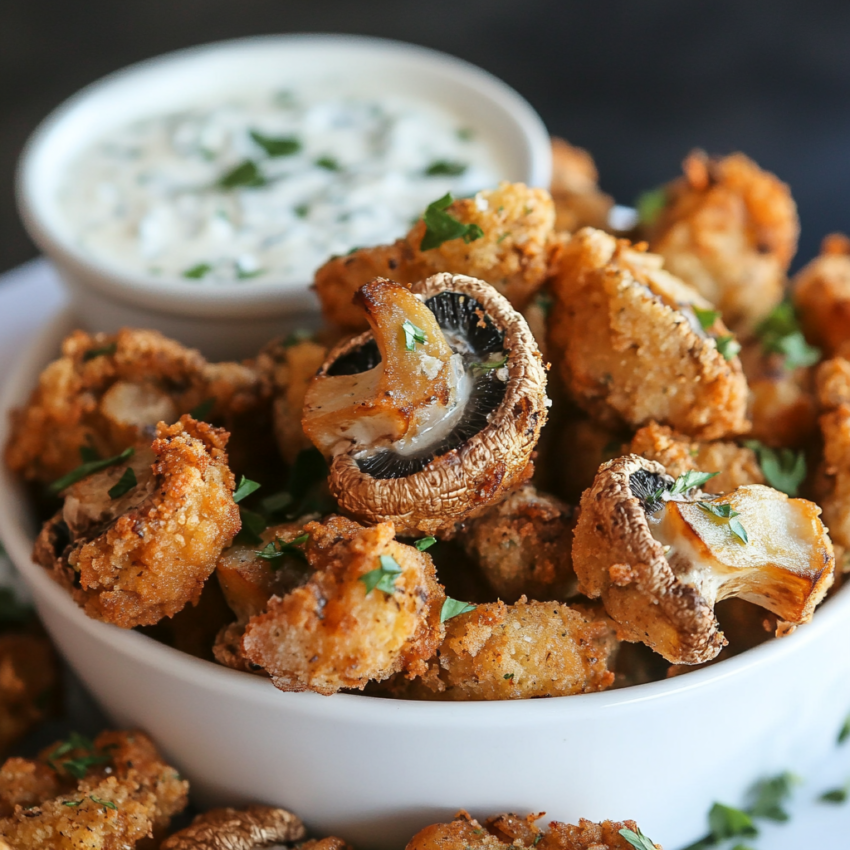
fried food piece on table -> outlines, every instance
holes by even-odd
[[[384,277],[403,284],[410,284],[443,271],[481,279],[493,286],[517,308],[524,306],[549,276],[552,255],[561,244],[554,234],[555,209],[551,196],[545,190],[530,188],[520,183],[501,183],[496,189],[480,191],[474,198],[455,200],[443,209],[436,201],[405,237],[393,245],[359,249],[344,257],[333,258],[316,272],[314,284],[326,321],[353,331],[367,329],[366,318],[361,309],[352,303],[353,296],[361,287],[377,277]],[[435,229],[427,224],[431,217],[437,220]],[[449,217],[455,224],[444,228]],[[430,241],[425,235],[434,232]]]
[[[612,197],[600,191],[598,184],[598,172],[592,157],[586,150],[572,145],[562,138],[552,137],[553,172],[550,190],[556,209],[555,230],[573,232],[585,226],[608,229],[608,215],[614,204]]]
[[[406,850],[502,850],[512,847],[528,849],[541,846],[544,850],[633,850],[634,846],[623,835],[624,831],[636,838],[642,834],[636,824],[628,820],[623,822],[605,821],[598,824],[581,818],[577,826],[551,821],[548,832],[541,829],[533,823],[543,815],[531,814],[524,819],[510,813],[488,818],[483,826],[462,809],[451,822],[431,825],[417,833],[407,845]],[[645,838],[647,847],[662,849]]]
[[[445,595],[436,578],[433,564],[428,554],[396,541],[392,523],[383,523],[367,528],[341,517],[331,517],[325,521],[308,523],[303,530],[310,536],[303,549],[313,571],[307,582],[282,598],[272,597],[265,612],[248,620],[241,646],[247,659],[265,669],[279,689],[290,691],[310,690],[329,695],[343,688],[362,688],[371,680],[380,681],[404,669],[411,675],[422,672],[445,634],[439,618]]]
[[[160,838],[168,828],[171,818],[185,808],[188,798],[188,783],[180,778],[176,770],[163,761],[150,739],[140,732],[103,732],[93,742],[77,734],[47,748],[34,760],[15,758],[7,760],[0,770],[0,836],[14,848],[61,850],[127,850],[146,838]]]
[[[4,452],[8,468],[30,480],[51,482],[79,466],[81,450],[88,450],[105,459],[152,435],[159,421],[170,423],[201,405],[222,421],[263,404],[269,393],[258,371],[249,365],[234,363],[208,364],[201,354],[150,330],[124,329],[111,335],[74,331],[63,341],[61,357],[45,367],[27,405],[14,413],[12,434]]]
[[[446,637],[422,679],[413,683],[411,694],[426,699],[455,700],[499,700],[568,695],[605,690],[614,682],[614,675],[607,667],[618,644],[611,623],[603,614],[591,607],[571,606],[555,602],[529,602],[522,597],[511,607],[501,602],[479,605],[473,610],[449,619],[446,624]]]
[[[728,441],[700,442],[693,441],[665,426],[652,422],[637,431],[628,447],[628,452],[659,463],[664,467],[668,474],[675,478],[689,471],[694,471],[717,474],[703,485],[703,491],[713,494],[725,493],[744,485],[766,483],[755,452],[751,449]]]
[[[160,850],[252,850],[302,841],[306,834],[305,826],[297,816],[284,809],[258,805],[253,805],[244,809],[224,808],[214,809],[197,816],[189,826],[172,835],[161,844]]]
[[[715,311],[696,291],[663,269],[661,257],[644,252],[601,231],[585,227],[565,247],[551,285],[553,301],[550,323],[550,352],[574,401],[602,424],[638,427],[653,419],[698,439],[715,439],[747,430],[747,387],[734,341]]]
[[[122,461],[71,484],[63,490],[64,507],[46,523],[35,543],[33,559],[52,572],[55,579],[65,586],[89,616],[127,628],[153,624],[180,611],[186,604],[196,602],[220,555],[240,529],[239,511],[233,500],[234,477],[227,465],[226,432],[185,416],[176,425],[159,424],[153,445],[126,451]]]
[[[735,331],[751,330],[782,299],[788,267],[796,251],[799,228],[796,206],[787,185],[739,152],[722,158],[709,158],[703,151],[693,151],[683,163],[684,176],[663,187],[663,208],[645,232],[652,251],[663,256],[666,268],[695,288],[721,311],[725,322]]]
[[[541,600],[564,599],[575,594],[576,581],[571,562],[572,533],[574,526],[574,510],[553,496],[540,492],[531,485],[525,485],[475,518],[462,524],[454,538],[477,563],[488,582],[501,599],[513,603],[522,595]]]

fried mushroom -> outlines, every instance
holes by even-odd
[[[553,302],[550,324],[550,351],[575,402],[603,424],[639,427],[652,419],[699,439],[714,439],[746,430],[747,385],[727,330],[696,291],[660,268],[662,260],[598,230],[585,228],[566,245],[551,286]],[[710,314],[712,323],[704,329],[703,322]]]
[[[303,551],[313,572],[306,583],[284,596],[270,599],[266,612],[249,619],[241,645],[245,656],[268,672],[277,687],[288,692],[310,690],[329,695],[343,688],[362,689],[371,680],[381,681],[400,671],[421,672],[445,634],[439,616],[446,596],[437,581],[432,561],[426,553],[396,541],[392,523],[381,523],[368,529],[342,517],[332,517],[322,523],[308,523],[303,531],[310,536]]]
[[[306,834],[305,826],[297,816],[284,809],[258,805],[253,805],[244,809],[224,808],[214,809],[197,816],[189,826],[172,835],[160,845],[160,850],[253,850],[302,841]]]
[[[721,310],[725,322],[736,331],[752,330],[783,297],[786,273],[796,251],[799,228],[796,206],[787,185],[739,152],[723,158],[709,158],[703,151],[694,151],[683,162],[684,176],[664,187],[664,206],[646,233],[651,250],[664,258],[665,267],[692,286]]]
[[[44,527],[35,544],[34,559],[51,572],[89,616],[127,628],[153,624],[180,611],[186,604],[196,602],[223,549],[230,543],[240,527],[239,513],[232,497],[234,478],[227,465],[226,432],[184,416],[177,425],[158,425],[157,436],[149,448],[142,446],[124,463],[117,463],[64,489],[64,506]]]
[[[442,274],[416,285],[413,292],[391,281],[375,280],[357,293],[374,330],[334,347],[305,395],[303,429],[330,461],[330,488],[342,511],[366,523],[391,521],[401,535],[437,534],[505,495],[531,475],[530,458],[547,416],[546,379],[541,357],[523,318],[487,283],[462,276]]]
[[[613,198],[599,190],[598,183],[598,173],[592,157],[586,150],[570,145],[565,139],[552,137],[553,172],[550,191],[555,205],[555,231],[574,232],[586,226],[607,229],[609,214],[614,204]]]
[[[644,642],[672,663],[693,664],[713,659],[725,643],[713,611],[716,601],[737,596],[766,608],[790,624],[807,623],[833,581],[834,557],[831,543],[814,504],[759,485],[744,486],[724,496],[710,498],[687,487],[688,478],[673,480],[660,464],[630,454],[602,465],[593,486],[583,495],[572,556],[582,591],[592,598],[601,597],[607,612],[616,622],[622,639]]]

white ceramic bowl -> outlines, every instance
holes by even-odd
[[[91,330],[113,331],[125,324],[155,328],[219,360],[254,355],[257,339],[265,340],[303,323],[316,306],[306,280],[261,279],[250,282],[210,285],[135,273],[95,257],[76,245],[71,227],[57,204],[57,190],[76,155],[107,132],[140,118],[185,108],[214,97],[228,97],[274,84],[295,86],[317,80],[332,80],[348,92],[410,96],[450,108],[492,145],[505,179],[548,187],[551,174],[551,153],[546,128],[531,106],[507,85],[481,69],[453,57],[413,45],[365,37],[321,35],[287,35],[243,39],[184,50],[134,65],[83,89],[50,115],[35,132],[22,155],[18,179],[18,204],[30,236],[58,267],[81,321]]]
[[[32,593],[39,612],[56,644],[117,725],[146,728],[189,780],[201,803],[256,801],[287,806],[299,813],[318,834],[338,834],[359,846],[399,850],[414,831],[463,807],[482,817],[500,811],[545,811],[548,818],[575,822],[577,818],[635,818],[649,835],[672,850],[700,836],[708,807],[715,799],[738,805],[753,781],[789,769],[803,775],[836,744],[836,735],[850,708],[850,591],[843,589],[817,612],[814,621],[789,637],[767,643],[737,657],[678,678],[612,692],[530,701],[450,704],[279,692],[266,680],[192,658],[142,635],[89,619],[29,555],[36,530],[23,487],[3,468],[0,472],[0,536]],[[10,409],[25,402],[43,365],[56,355],[60,339],[74,324],[66,312],[45,328],[10,376],[0,399],[0,446],[6,444]]]

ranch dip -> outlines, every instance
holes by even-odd
[[[331,255],[345,254],[355,247],[386,243],[404,234],[429,203],[450,191],[457,198],[496,184],[504,173],[488,145],[464,124],[462,117],[425,102],[394,97],[311,96],[290,91],[269,92],[212,106],[148,118],[115,131],[84,151],[72,166],[60,193],[60,206],[80,246],[99,259],[125,270],[209,283],[274,280],[306,282]]]

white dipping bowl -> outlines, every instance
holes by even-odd
[[[736,657],[674,679],[603,693],[513,702],[428,703],[357,696],[278,692],[267,680],[190,657],[142,635],[89,619],[45,570],[30,561],[36,528],[24,487],[3,467],[0,471],[0,536],[33,595],[39,613],[60,651],[118,726],[147,729],[187,779],[201,805],[258,802],[291,808],[319,835],[337,834],[359,846],[398,850],[423,825],[452,817],[461,806],[481,817],[504,811],[545,812],[550,820],[635,818],[646,834],[672,850],[696,839],[704,830],[706,812],[715,799],[738,805],[754,781],[789,769],[804,776],[832,747],[850,707],[850,590],[842,589],[817,612],[813,622],[785,639],[771,641]],[[0,447],[9,439],[9,411],[25,402],[43,366],[58,353],[59,342],[74,324],[67,312],[51,323],[21,358],[0,397]]]
[[[243,358],[256,353],[257,343],[308,322],[317,305],[307,280],[275,279],[274,274],[250,282],[214,283],[166,280],[111,263],[81,248],[58,202],[58,193],[76,157],[106,134],[140,119],[278,85],[284,87],[331,79],[344,79],[345,91],[370,96],[392,95],[414,97],[462,115],[466,124],[491,145],[504,170],[501,178],[548,188],[551,175],[551,151],[547,131],[533,108],[509,86],[476,66],[442,53],[403,43],[365,37],[324,35],[286,35],[242,39],[179,51],[131,66],[83,89],[46,118],[26,145],[19,167],[17,191],[19,209],[30,236],[55,263],[69,291],[77,315],[88,330],[112,332],[123,326],[153,327],[215,359]]]

